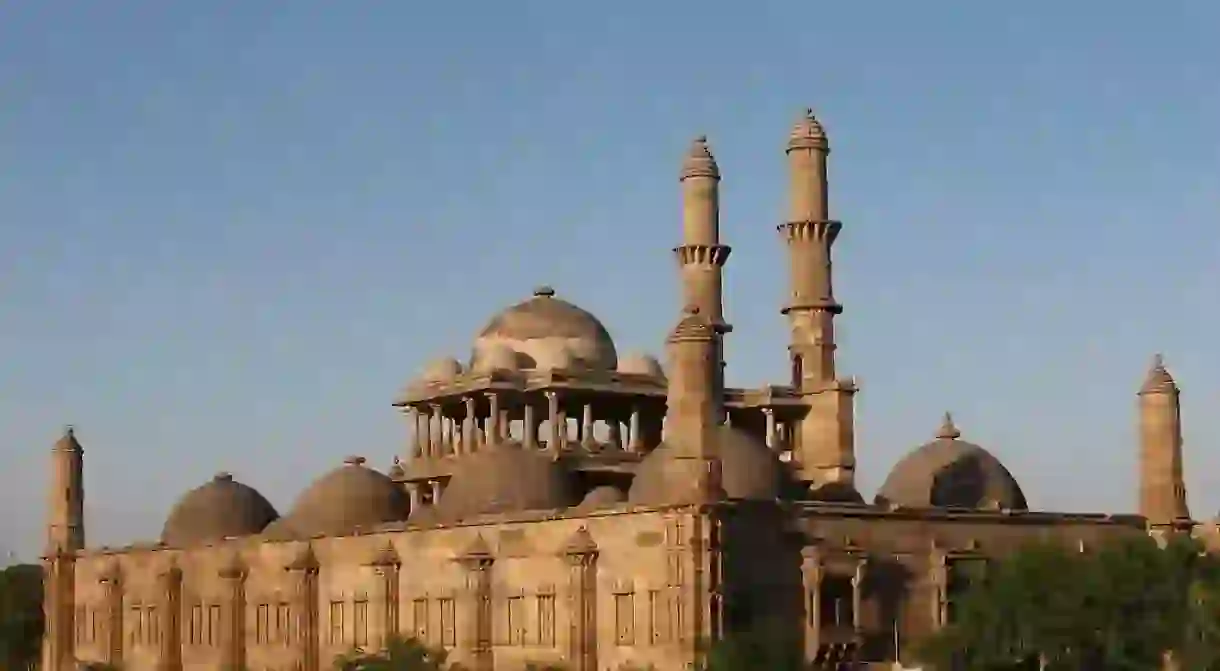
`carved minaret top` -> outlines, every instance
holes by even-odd
[[[51,478],[48,495],[48,549],[71,552],[83,549],[85,545],[83,462],[83,449],[76,437],[74,427],[68,426],[61,437],[52,448]]]
[[[1164,366],[1163,358],[1158,354],[1154,358],[1139,392],[1140,467],[1140,512],[1152,527],[1175,526],[1190,520],[1183,473],[1182,430],[1180,411],[1180,392],[1176,383]]]

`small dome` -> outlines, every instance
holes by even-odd
[[[617,372],[625,374],[640,375],[661,379],[665,378],[663,367],[656,358],[646,354],[635,353],[623,357],[619,362]]]
[[[623,491],[613,486],[606,485],[597,487],[589,491],[575,508],[577,512],[595,510],[614,506],[626,502],[627,498]]]
[[[731,499],[762,500],[776,500],[786,489],[787,472],[777,456],[763,444],[747,434],[723,425],[719,430],[719,439],[712,444],[712,451],[721,463],[721,483],[727,497]],[[652,452],[639,463],[629,493],[629,502],[642,505],[662,505],[683,501],[686,495],[668,476],[668,463],[672,460],[675,451],[672,445],[664,444]]]
[[[209,482],[186,493],[172,508],[163,527],[160,540],[167,545],[180,547],[218,541],[225,538],[257,534],[279,517],[277,511],[257,490],[234,480],[231,474],[219,473]]]
[[[456,520],[486,514],[564,508],[572,504],[572,496],[568,474],[561,465],[536,450],[528,450],[512,442],[482,448],[458,462],[458,469],[443,492],[437,505],[437,513],[443,520]]]
[[[362,457],[349,457],[344,465],[322,476],[300,494],[287,518],[287,525],[294,532],[301,535],[328,534],[338,535],[350,532],[359,527],[372,527],[383,523],[405,520],[409,511],[409,500],[404,491],[386,475],[366,467]]]
[[[459,376],[463,373],[462,365],[455,359],[451,357],[442,357],[431,362],[425,367],[420,376],[420,379],[427,382],[432,382],[447,381]]]
[[[995,456],[980,446],[963,440],[950,415],[946,414],[936,439],[912,451],[894,466],[876,496],[876,503],[916,508],[940,507],[981,508],[1027,510],[1027,502],[1016,480]]]
[[[471,363],[472,370],[481,373],[487,373],[499,371],[515,371],[520,369],[519,355],[509,345],[499,342],[492,342],[484,345],[476,350],[476,353]]]
[[[613,341],[604,325],[591,313],[556,297],[554,290],[548,286],[535,290],[533,297],[504,310],[492,318],[475,340],[472,365],[483,359],[488,348],[495,345],[504,345],[518,354],[519,367],[526,369],[571,369],[580,368],[611,371],[617,368],[617,354]]]

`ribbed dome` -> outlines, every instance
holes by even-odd
[[[763,444],[741,431],[724,426],[719,429],[719,439],[711,445],[713,455],[720,460],[722,486],[728,499],[775,500],[787,489],[787,473],[776,455]],[[653,451],[638,465],[629,494],[629,502],[641,505],[663,505],[685,501],[692,492],[683,491],[679,484],[666,477],[668,464],[676,452],[672,445],[665,444]]]
[[[662,366],[656,358],[646,354],[634,353],[622,358],[619,362],[617,372],[625,374],[642,375],[662,379],[665,377],[664,371]]]
[[[448,381],[462,374],[463,370],[461,364],[455,359],[451,357],[443,357],[432,361],[425,367],[420,376],[421,380],[426,382],[433,381]]]
[[[475,454],[463,457],[436,507],[436,512],[442,520],[455,520],[485,514],[565,508],[571,505],[573,498],[568,474],[562,466],[536,450],[528,450],[515,443],[510,442],[482,448]]]
[[[894,466],[876,496],[876,503],[918,508],[939,507],[1027,509],[1027,502],[1016,480],[995,456],[980,446],[960,439],[960,434],[947,413],[936,439],[912,451]]]
[[[234,480],[229,473],[220,473],[207,483],[189,491],[173,506],[163,527],[160,540],[168,545],[180,547],[218,541],[225,538],[257,534],[279,517],[277,511],[257,490]]]
[[[577,512],[591,511],[614,506],[626,501],[627,497],[621,490],[613,486],[606,485],[592,488],[575,508]]]
[[[566,301],[554,297],[554,289],[543,287],[535,290],[533,297],[504,310],[492,318],[476,339],[471,364],[474,369],[495,345],[506,345],[519,355],[519,366],[524,369],[542,369],[583,368],[601,370],[615,370],[617,365],[617,353],[612,339],[603,324],[592,314]]]
[[[366,467],[363,458],[351,457],[340,467],[322,476],[300,494],[286,519],[287,525],[294,533],[304,535],[348,533],[360,527],[372,527],[383,523],[405,520],[409,512],[409,500],[404,491],[386,475]]]

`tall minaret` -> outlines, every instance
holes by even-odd
[[[698,314],[709,321],[720,336],[733,330],[724,320],[722,295],[723,269],[732,249],[720,243],[719,230],[719,193],[720,171],[703,135],[693,140],[683,164],[680,178],[683,203],[683,244],[674,250],[680,266],[684,304],[698,308]],[[717,338],[716,343],[718,348],[715,389],[723,395],[724,383],[722,338]]]
[[[687,305],[682,317],[667,339],[668,363],[667,377],[668,381],[666,425],[667,441],[672,447],[672,467],[677,470],[667,480],[672,483],[674,495],[681,492],[680,499],[694,501],[714,500],[722,497],[719,465],[714,445],[720,426],[724,399],[722,390],[717,387],[720,377],[720,334],[716,324],[696,305]]]
[[[69,671],[75,668],[75,553],[84,547],[83,499],[83,450],[70,426],[52,448],[52,470],[50,483],[47,546],[44,555],[44,607],[45,623],[42,654],[43,658],[42,668],[48,671]]]
[[[47,549],[57,548],[70,553],[83,549],[85,544],[83,462],[83,448],[77,440],[72,427],[67,427],[63,435],[53,446],[51,457],[51,477],[48,500]]]
[[[789,347],[793,388],[806,402],[809,410],[798,427],[795,453],[802,479],[816,487],[830,482],[854,484],[854,382],[836,378],[834,318],[843,311],[833,294],[831,251],[842,224],[829,218],[827,164],[830,150],[825,130],[809,109],[793,128],[786,150],[790,175],[788,221],[778,227],[787,244],[790,264],[790,296],[782,312],[788,317],[791,331]]]
[[[1139,513],[1147,518],[1150,528],[1163,529],[1188,524],[1190,519],[1183,475],[1182,440],[1179,389],[1174,380],[1164,366],[1161,356],[1156,355],[1139,393],[1140,475]]]

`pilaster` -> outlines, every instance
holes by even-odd
[[[218,573],[226,599],[222,616],[222,630],[220,639],[221,651],[221,668],[225,671],[240,671],[244,669],[246,648],[245,631],[245,582],[247,575],[247,570],[239,555],[235,552],[222,567]]]
[[[305,544],[295,558],[284,567],[291,577],[292,593],[291,613],[294,619],[294,627],[290,635],[290,648],[294,653],[291,667],[292,671],[319,671],[318,591],[317,578],[319,570],[319,564],[310,544]]]
[[[161,623],[160,656],[158,667],[161,671],[183,671],[182,650],[182,571],[176,563],[172,562],[158,575],[161,601],[160,616]]]
[[[468,614],[466,618],[467,625],[464,632],[464,647],[468,654],[472,671],[494,671],[493,641],[492,586],[492,569],[495,559],[483,536],[478,534],[467,550],[456,558],[466,572],[466,583],[465,588]]]
[[[388,647],[393,638],[399,634],[400,585],[399,581],[401,560],[393,545],[387,542],[375,555],[370,564],[379,579],[379,600],[381,643],[383,648]]]
[[[597,568],[599,549],[585,526],[581,526],[568,541],[561,554],[568,567],[569,627],[568,638],[568,661],[573,671],[598,671]]]

